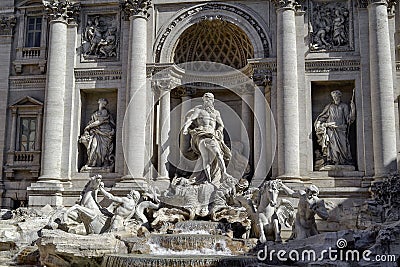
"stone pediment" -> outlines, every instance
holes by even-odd
[[[36,99],[29,96],[25,96],[10,106],[10,108],[31,107],[34,106],[43,106],[43,103]]]

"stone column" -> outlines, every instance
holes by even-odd
[[[260,76],[255,76],[253,79],[258,88],[255,89],[254,98],[254,110],[255,114],[254,119],[254,176],[252,182],[255,185],[260,185],[266,177],[268,173],[267,158],[267,136],[266,132],[267,128],[266,124],[267,112],[266,101],[264,93],[265,93],[266,79],[265,74]]]
[[[396,154],[396,133],[395,122],[393,74],[392,67],[388,18],[388,2],[385,0],[369,0],[368,10],[369,18],[370,72],[372,111],[372,122],[375,177],[377,178],[386,176],[397,169]]]
[[[179,149],[180,147],[179,156],[179,163],[178,168],[180,169],[184,169],[189,167],[185,165],[184,153],[185,153],[189,150],[190,146],[190,135],[183,135],[182,131],[181,131],[186,120],[186,115],[191,108],[192,108],[191,102],[192,96],[196,93],[195,89],[191,88],[179,88],[178,91],[181,98],[181,106],[180,127],[179,132],[180,130],[180,134]]]
[[[117,183],[113,190],[115,194],[124,194],[128,192],[132,189],[143,190],[147,189],[147,183],[145,177],[146,166],[150,166],[150,156],[146,152],[146,127],[148,102],[147,95],[147,85],[146,81],[147,75],[146,71],[147,53],[147,22],[150,15],[148,11],[151,7],[151,0],[121,0],[120,5],[125,20],[129,20],[129,41],[127,67],[128,73],[126,90],[126,94],[129,105],[126,111],[129,115],[126,124],[123,135],[125,161],[127,165],[127,172],[121,182]]]
[[[145,142],[146,134],[145,130],[146,124],[147,103],[146,96],[146,72],[147,50],[147,22],[149,15],[148,11],[151,6],[151,0],[121,0],[121,7],[126,19],[130,20],[129,35],[128,71],[127,86],[127,97],[130,102],[130,108],[126,111],[131,113],[127,122],[127,129],[125,138],[126,160],[128,166],[129,174],[123,179],[133,181],[140,187],[144,185],[144,175],[145,165],[146,147]]]
[[[277,106],[278,148],[278,175],[283,179],[291,179],[300,177],[299,142],[299,124],[298,101],[297,57],[296,40],[295,11],[297,4],[294,0],[284,0],[282,1],[275,1],[277,16]]]
[[[13,37],[13,33],[16,22],[14,15],[10,14],[2,14],[2,23],[0,26],[0,52],[1,50],[0,59],[1,64],[0,67],[0,80],[2,84],[0,88],[0,152],[0,160],[4,158],[5,145],[6,141],[5,139],[7,135],[6,132],[7,112],[8,108],[8,101],[9,85],[8,81],[10,73],[10,59]],[[3,204],[2,197],[4,190],[3,175],[1,175],[3,172],[3,164],[0,164],[0,208]]]
[[[67,55],[71,56],[75,54],[67,49],[67,31],[68,23],[73,20],[80,8],[79,4],[66,0],[58,1],[53,0],[44,2],[45,9],[51,19],[49,23],[50,27],[47,70],[46,81],[46,90],[44,118],[44,136],[42,147],[42,154],[41,175],[39,178],[39,183],[34,183],[28,188],[29,202],[29,206],[41,206],[48,204],[57,206],[62,205],[62,196],[63,186],[61,181],[68,178],[63,176],[67,171],[68,165],[64,166],[63,161],[63,153],[70,153],[63,145],[65,127],[66,118],[65,109],[67,62]]]
[[[158,145],[159,143],[158,152],[158,176],[164,178],[168,178],[168,159],[170,151],[170,146],[169,137],[171,129],[170,126],[170,97],[171,83],[169,79],[164,80],[157,80],[153,82],[153,85],[158,92],[160,96],[159,101],[160,108],[159,109],[159,124],[158,122],[159,128]]]
[[[252,117],[253,117],[251,109],[254,105],[254,87],[248,88],[243,88],[241,95],[242,100],[241,115],[241,119],[244,125],[241,132],[241,141],[243,145],[243,155],[249,155],[249,163],[252,164],[253,155],[249,154],[254,151],[251,148],[253,143],[252,128]]]

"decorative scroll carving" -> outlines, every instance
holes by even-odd
[[[353,50],[353,40],[352,17],[351,6],[346,2],[325,3],[317,2],[310,2],[310,10],[311,10],[309,23],[310,51],[346,51]]]
[[[4,16],[0,18],[0,35],[12,35],[13,33],[14,26],[16,25],[16,18],[12,15],[10,16]]]
[[[83,32],[82,37],[82,55],[84,60],[103,59],[114,60],[118,58],[119,35],[118,26],[118,21],[115,15],[92,15],[87,17],[86,26]]]
[[[125,19],[129,19],[129,17],[134,16],[141,16],[147,18],[150,16],[149,12],[147,11],[151,8],[152,4],[152,0],[121,0],[120,2],[120,6],[122,10],[125,14]]]
[[[70,22],[68,21],[72,20],[76,20],[80,10],[80,3],[70,2],[72,1],[66,0],[42,0],[42,2],[44,6],[46,11],[49,15],[52,20],[58,20]]]

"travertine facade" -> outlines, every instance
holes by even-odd
[[[113,138],[113,168],[102,170],[103,180],[117,194],[141,188],[154,181],[160,187],[168,186],[168,181],[186,167],[180,162],[179,151],[184,154],[189,147],[188,140],[180,131],[187,111],[199,103],[199,98],[207,91],[214,93],[217,105],[226,105],[221,114],[228,132],[224,137],[229,145],[239,144],[241,155],[248,159],[246,176],[256,187],[267,177],[276,177],[299,186],[312,183],[320,187],[320,195],[329,200],[338,217],[336,228],[353,226],[339,220],[345,214],[349,224],[355,221],[355,210],[368,195],[368,188],[371,182],[397,171],[399,142],[398,75],[400,14],[394,0],[294,1],[244,1],[102,0],[1,0],[0,5],[0,139],[1,177],[0,182],[1,206],[15,208],[22,205],[41,206],[46,204],[71,206],[88,178],[93,172],[81,170],[87,162],[87,149],[78,141],[97,106],[97,99],[104,98],[108,100],[107,110],[115,120],[115,134]],[[356,122],[348,126],[348,137],[354,168],[334,168],[324,171],[316,171],[319,149],[313,123],[326,105],[331,102],[330,91],[341,90],[343,103],[349,104],[354,90]],[[213,76],[209,70],[204,77],[189,75],[173,64],[183,64],[190,61],[209,61],[225,64],[239,71],[223,77]],[[254,81],[256,87],[229,88],[243,76]],[[241,124],[235,123],[236,117],[241,119]],[[272,112],[264,104],[264,97]]]

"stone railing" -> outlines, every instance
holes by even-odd
[[[16,151],[14,152],[9,152],[7,163],[8,166],[23,166],[21,165],[28,166],[26,165],[36,166],[40,165],[40,158],[41,152],[39,151]]]
[[[45,72],[46,60],[46,47],[20,47],[16,48],[16,59],[13,63],[15,68],[16,73],[18,73],[18,74],[22,73],[23,68],[22,70],[23,65],[38,65],[39,68],[42,74],[43,73]]]
[[[43,47],[19,47],[21,48],[17,48],[17,60],[32,59],[44,59],[45,57],[45,48]]]
[[[6,176],[10,178],[14,176],[14,172],[18,170],[25,170],[30,171],[33,177],[37,177],[39,172],[40,166],[41,151],[9,151],[7,154],[7,161],[5,169]]]

